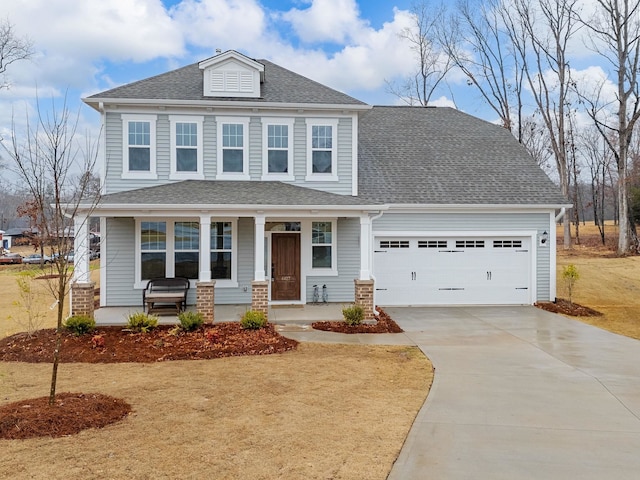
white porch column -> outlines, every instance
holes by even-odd
[[[210,236],[211,230],[211,215],[200,215],[200,245],[199,268],[199,282],[207,282],[211,280],[211,259],[210,261],[211,240]]]
[[[265,229],[265,218],[264,214],[259,214],[255,216],[255,239],[254,243],[255,247],[254,274],[254,281],[265,281],[266,279],[264,266],[265,260],[264,253],[265,243],[264,239]]]
[[[371,239],[371,218],[367,213],[360,216],[360,225],[361,229],[360,234],[360,269],[359,280],[369,280],[371,277],[370,271]]]
[[[76,216],[74,219],[74,265],[73,282],[84,283],[90,283],[89,268],[89,245],[90,241],[89,236],[89,220],[87,216]]]

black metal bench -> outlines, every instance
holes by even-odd
[[[171,309],[175,306],[176,314],[186,309],[186,303],[187,295],[190,285],[189,279],[182,277],[176,277],[174,278],[156,278],[149,280],[145,288],[142,293],[143,297],[143,312],[146,307],[147,313],[152,313],[155,311],[163,311]]]

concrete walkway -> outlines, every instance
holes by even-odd
[[[393,480],[426,479],[512,479],[639,479],[640,473],[640,342],[530,307],[462,307],[458,308],[390,308],[386,311],[405,330],[405,334],[431,359],[436,369],[433,387],[410,432],[388,479]]]

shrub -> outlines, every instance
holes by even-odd
[[[572,297],[575,284],[580,277],[577,267],[573,264],[569,264],[563,267],[562,276],[567,286],[568,291],[569,301],[572,305]]]
[[[87,316],[78,315],[69,317],[64,323],[64,327],[76,335],[81,335],[89,333],[95,329],[96,325],[95,320]]]
[[[187,332],[195,330],[201,327],[204,323],[204,319],[202,313],[198,312],[187,311],[183,311],[179,313],[178,318],[180,323],[180,327],[182,330]]]
[[[141,312],[137,312],[130,314],[127,318],[127,328],[131,330],[139,332],[146,333],[153,329],[157,327],[158,321],[158,317],[156,316]]]
[[[242,318],[240,322],[243,329],[247,329],[254,330],[259,329],[265,327],[267,323],[267,319],[264,312],[260,311],[252,310],[247,310]]]
[[[352,326],[361,324],[364,318],[364,310],[362,306],[358,305],[351,305],[343,308],[342,313],[346,324]]]

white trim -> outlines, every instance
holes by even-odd
[[[156,142],[157,144],[156,131],[157,115],[121,114],[122,130],[122,173],[121,178],[126,179],[157,179],[156,160]],[[133,171],[129,170],[129,155],[128,126],[130,122],[148,122],[150,126],[150,167],[149,171]]]
[[[307,118],[305,122],[306,124],[306,145],[307,167],[305,181],[310,182],[336,182],[339,180],[337,171],[338,165],[338,158],[337,160],[338,150],[337,142],[338,136],[338,119],[334,118]],[[313,161],[312,132],[314,126],[328,126],[332,128],[331,165],[331,173],[313,173]]]
[[[354,114],[352,117],[352,196],[358,196],[358,138],[358,115]]]
[[[249,117],[233,117],[222,116],[216,117],[217,129],[217,179],[224,180],[249,180],[249,146]],[[243,171],[227,173],[223,172],[223,124],[238,124],[243,126],[243,144],[242,148],[243,156]]]
[[[203,128],[204,116],[169,115],[170,129],[170,180],[177,180],[196,179],[201,180],[205,179],[203,165]],[[197,170],[194,172],[181,172],[177,171],[177,151],[176,138],[177,140],[176,127],[176,123],[195,123],[197,128],[197,145],[195,149],[197,154]]]
[[[212,278],[216,283],[216,288],[237,288],[238,286],[237,276],[238,266],[238,222],[237,218],[219,217],[211,216],[211,223],[220,222],[230,222],[232,229],[232,243],[231,252],[232,256],[231,263],[231,279],[218,279],[214,278],[212,273]],[[211,252],[211,248],[209,252]]]
[[[134,99],[128,98],[90,98],[86,97],[81,100],[93,108],[103,103],[105,107],[112,108],[120,105],[125,106],[146,107],[150,105],[157,106],[165,106],[191,108],[223,108],[245,109],[251,112],[270,110],[297,110],[301,112],[311,112],[315,116],[319,115],[318,111],[324,110],[332,112],[352,112],[372,110],[373,106],[365,104],[335,104],[325,103],[321,104],[274,102],[264,102],[257,105],[255,101],[247,100],[234,101],[210,99],[200,100],[145,99],[141,98]]]
[[[557,246],[557,238],[555,212],[550,212],[548,236],[548,240],[546,248],[550,248],[549,263],[548,267],[550,271],[549,280],[549,301],[555,302],[557,294]]]
[[[105,217],[100,217],[100,230],[101,234],[100,241],[100,256],[99,260],[100,266],[100,284],[101,288],[99,289],[100,293],[100,306],[104,308],[107,304],[107,292],[109,287],[107,279],[107,267],[108,263],[107,259],[109,252],[108,247],[107,218]]]
[[[266,181],[295,181],[294,170],[294,118],[268,117],[263,117],[262,120],[262,176],[261,180]],[[287,173],[270,173],[268,170],[268,127],[279,125],[288,126],[288,149],[276,149],[279,150],[286,150],[287,154],[288,164]]]

